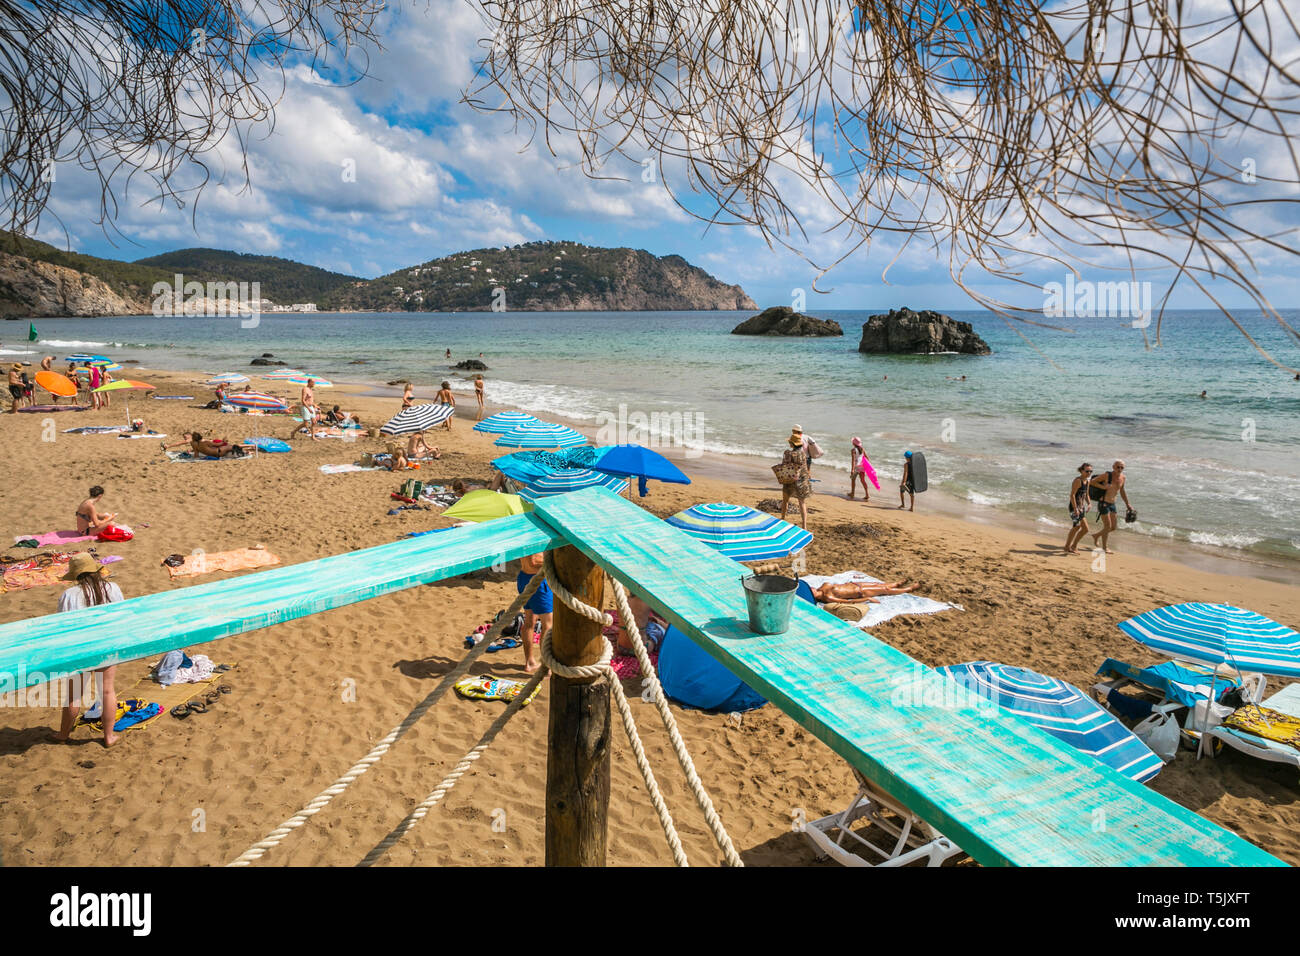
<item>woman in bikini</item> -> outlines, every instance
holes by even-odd
[[[484,380],[482,374],[475,375],[474,383],[476,398],[479,409],[479,420],[483,418],[485,410]]]
[[[1068,532],[1063,551],[1068,554],[1079,554],[1078,545],[1083,536],[1090,531],[1086,516],[1090,510],[1091,502],[1088,489],[1093,471],[1091,464],[1086,462],[1077,469],[1078,475],[1073,482],[1069,493],[1068,510],[1072,523],[1072,529]]]
[[[81,535],[97,534],[114,521],[118,513],[98,514],[97,505],[104,494],[104,489],[97,485],[89,488],[89,497],[83,501],[76,511],[77,530]]]
[[[414,403],[414,386],[409,381],[405,384],[402,401],[402,410],[412,407]]]
[[[413,434],[408,440],[406,451],[406,459],[411,460],[426,458],[437,460],[441,458],[440,452],[437,446],[428,445],[423,431]]]

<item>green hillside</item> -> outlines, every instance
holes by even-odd
[[[189,248],[137,260],[134,265],[145,268],[156,268],[164,272],[168,281],[176,272],[203,281],[228,281],[259,282],[262,297],[284,305],[305,302],[319,302],[340,286],[358,281],[355,277],[333,272],[279,257],[247,254],[204,248]]]
[[[153,284],[159,281],[172,282],[171,272],[144,264],[105,259],[62,250],[50,244],[4,231],[0,231],[0,252],[6,253],[73,269],[97,277],[119,294],[129,299],[149,300]]]

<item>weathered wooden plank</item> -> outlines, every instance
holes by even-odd
[[[200,644],[491,566],[562,545],[564,539],[529,513],[312,561],[129,599],[120,603],[0,625],[0,693],[46,681],[54,674],[68,674]]]
[[[763,637],[750,632],[739,578],[747,569],[602,488],[539,500],[535,512],[615,577],[662,612],[679,629],[882,788],[955,841],[979,862],[991,865],[1281,865],[1280,861],[1249,843],[990,704],[956,692],[958,685],[899,651],[807,603],[796,600],[789,632]]]

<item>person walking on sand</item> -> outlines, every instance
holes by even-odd
[[[1078,543],[1089,530],[1087,515],[1090,509],[1091,501],[1088,490],[1093,470],[1090,463],[1085,462],[1077,468],[1078,474],[1071,485],[1068,501],[1068,511],[1073,524],[1065,540],[1064,550],[1065,554],[1079,554]]]
[[[123,601],[124,597],[118,585],[108,580],[109,570],[92,555],[84,552],[73,555],[68,564],[68,571],[60,580],[75,582],[75,586],[65,590],[58,600],[57,612],[66,612]],[[113,728],[116,721],[117,699],[115,688],[116,664],[92,672],[102,678],[101,705],[101,720],[104,730],[104,747],[111,747],[119,737]],[[84,676],[79,679],[69,678],[66,684],[66,697],[68,702],[63,711],[60,730],[54,738],[62,743],[68,741],[75,726],[81,705],[81,688],[85,681]]]
[[[18,363],[13,363],[8,374],[8,386],[11,399],[10,414],[17,413],[22,401],[24,390],[21,376],[22,370],[22,365]]]
[[[435,397],[435,403],[446,404],[450,405],[455,409],[456,401],[448,381],[442,381],[440,389]],[[449,431],[452,429],[452,417],[448,417],[442,426]]]
[[[905,509],[904,496],[910,496],[910,506],[906,509],[914,513],[915,493],[915,485],[913,477],[911,460],[913,452],[909,450],[904,453],[903,473],[900,482],[900,501],[899,510]]]
[[[801,527],[807,528],[807,510],[806,499],[812,494],[811,481],[808,470],[808,458],[801,433],[793,431],[787,441],[788,447],[784,454],[780,465],[776,466],[782,490],[781,518],[785,520],[792,495],[797,499],[801,517]]]
[[[534,674],[541,666],[539,647],[534,641],[534,632],[537,620],[541,622],[543,641],[552,628],[553,612],[553,593],[544,579],[525,606],[525,622],[523,630],[519,636],[524,646],[525,673]],[[517,593],[523,593],[530,581],[544,566],[544,553],[523,556],[520,560],[521,569],[517,577]]]
[[[853,437],[850,455],[850,491],[848,495],[848,499],[854,499],[857,485],[860,480],[864,493],[864,500],[869,502],[870,498],[866,474],[862,464],[865,454],[860,437]]]
[[[1101,490],[1102,495],[1098,508],[1100,530],[1092,533],[1094,547],[1100,546],[1105,553],[1112,553],[1108,546],[1109,534],[1115,530],[1117,525],[1117,512],[1116,497],[1122,497],[1128,511],[1130,521],[1136,519],[1136,514],[1127,495],[1126,487],[1125,464],[1122,460],[1115,460],[1111,472],[1094,477],[1090,483],[1090,488]]]
[[[290,440],[303,430],[309,430],[312,441],[320,440],[316,433],[316,427],[320,420],[320,413],[318,408],[315,404],[314,391],[314,378],[309,378],[300,393],[300,402],[302,421],[289,436]]]
[[[485,409],[484,380],[482,374],[476,374],[474,382],[476,398],[479,410],[478,420],[481,420],[484,416]]]

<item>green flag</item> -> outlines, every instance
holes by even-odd
[[[38,334],[34,323],[29,323],[29,341],[34,342],[38,340]]]

